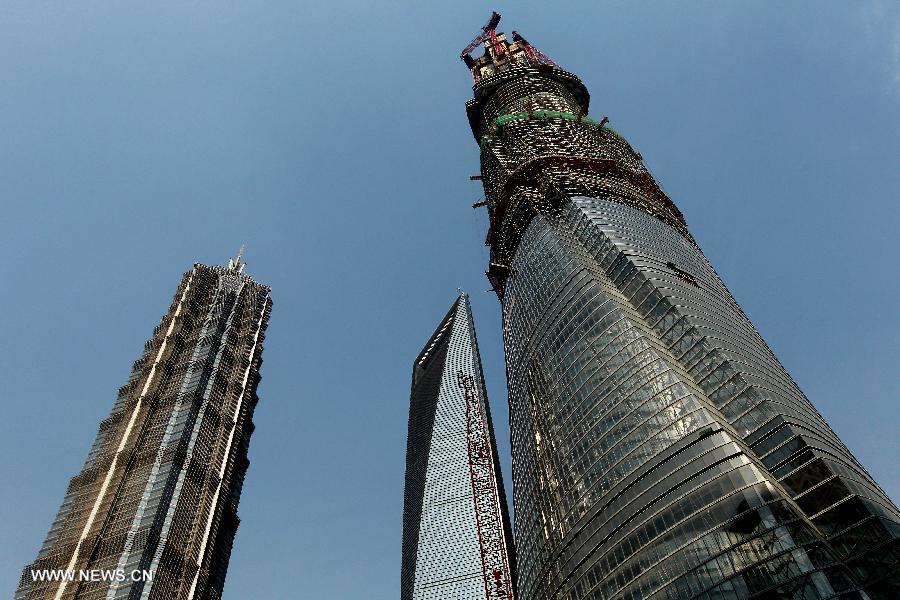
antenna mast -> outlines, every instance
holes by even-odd
[[[242,257],[244,253],[246,245],[242,244],[235,258],[229,260],[228,268],[231,270],[236,270],[242,273],[246,263],[242,262]]]

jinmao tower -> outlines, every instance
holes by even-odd
[[[238,520],[237,509],[248,461],[264,335],[271,309],[269,288],[250,279],[239,256],[226,267],[209,267],[197,264],[183,276],[167,314],[163,317],[119,392],[109,417],[102,421],[81,473],[72,478],[59,512],[35,561],[24,568],[15,599],[220,599]]]
[[[900,515],[897,508],[810,403],[747,318],[692,237],[682,215],[645,167],[640,154],[603,119],[588,118],[589,93],[584,84],[514,31],[510,40],[495,30],[500,17],[496,14],[461,55],[474,77],[474,96],[465,107],[480,153],[481,173],[489,219],[490,264],[486,273],[501,303],[509,391],[518,594],[525,600],[549,599],[900,598]],[[483,56],[471,55],[481,45]]]
[[[508,512],[469,299],[461,292],[413,364],[406,465],[402,543],[401,600],[460,600],[513,599],[513,560]]]

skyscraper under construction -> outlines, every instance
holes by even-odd
[[[511,533],[504,491],[469,299],[465,294],[460,294],[415,361],[413,367],[406,462],[401,573],[401,600],[461,600],[512,599],[514,558],[510,550]]]
[[[511,41],[495,30],[500,16],[496,14],[461,55],[474,76],[474,97],[465,108],[481,153],[481,173],[490,220],[488,277],[501,303],[509,389],[518,584],[521,599],[550,599],[886,598],[900,598],[900,512],[810,403],[754,328],[693,239],[682,215],[644,166],[641,155],[603,120],[588,118],[589,94],[584,84],[513,31]],[[470,56],[481,45],[484,55]]]
[[[81,472],[70,481],[66,495],[37,559],[24,569],[15,599],[220,599],[238,521],[237,508],[248,463],[247,454],[253,423],[264,335],[271,309],[269,289],[246,275],[239,255],[227,268],[196,265],[182,279],[171,306],[137,360],[107,419],[103,421]]]

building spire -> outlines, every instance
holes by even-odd
[[[227,267],[231,270],[235,270],[242,273],[246,263],[242,262],[242,257],[244,253],[246,245],[242,244],[235,258],[230,259]]]

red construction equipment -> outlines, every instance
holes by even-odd
[[[481,553],[483,578],[487,600],[513,600],[512,579],[497,487],[497,475],[488,433],[486,418],[473,377],[460,370],[457,374],[458,385],[463,391],[465,399],[468,455],[477,529]]]
[[[545,65],[560,68],[554,61],[542,53],[516,32],[512,31],[513,43],[509,43],[502,34],[495,32],[501,17],[499,13],[492,12],[491,17],[475,38],[462,50],[460,56],[472,74],[473,78],[477,83],[481,78],[484,70],[490,74],[524,64],[528,66],[536,66]],[[488,51],[483,56],[476,58],[471,57],[471,52],[483,43]]]
[[[532,45],[522,36],[517,31],[512,31],[512,40],[522,45],[526,54],[531,58],[539,62],[559,68],[558,64]]]
[[[480,45],[489,38],[495,37],[495,30],[501,18],[500,14],[496,12],[493,12],[489,20],[482,30],[463,50],[460,55],[461,59],[466,60],[474,49]]]

